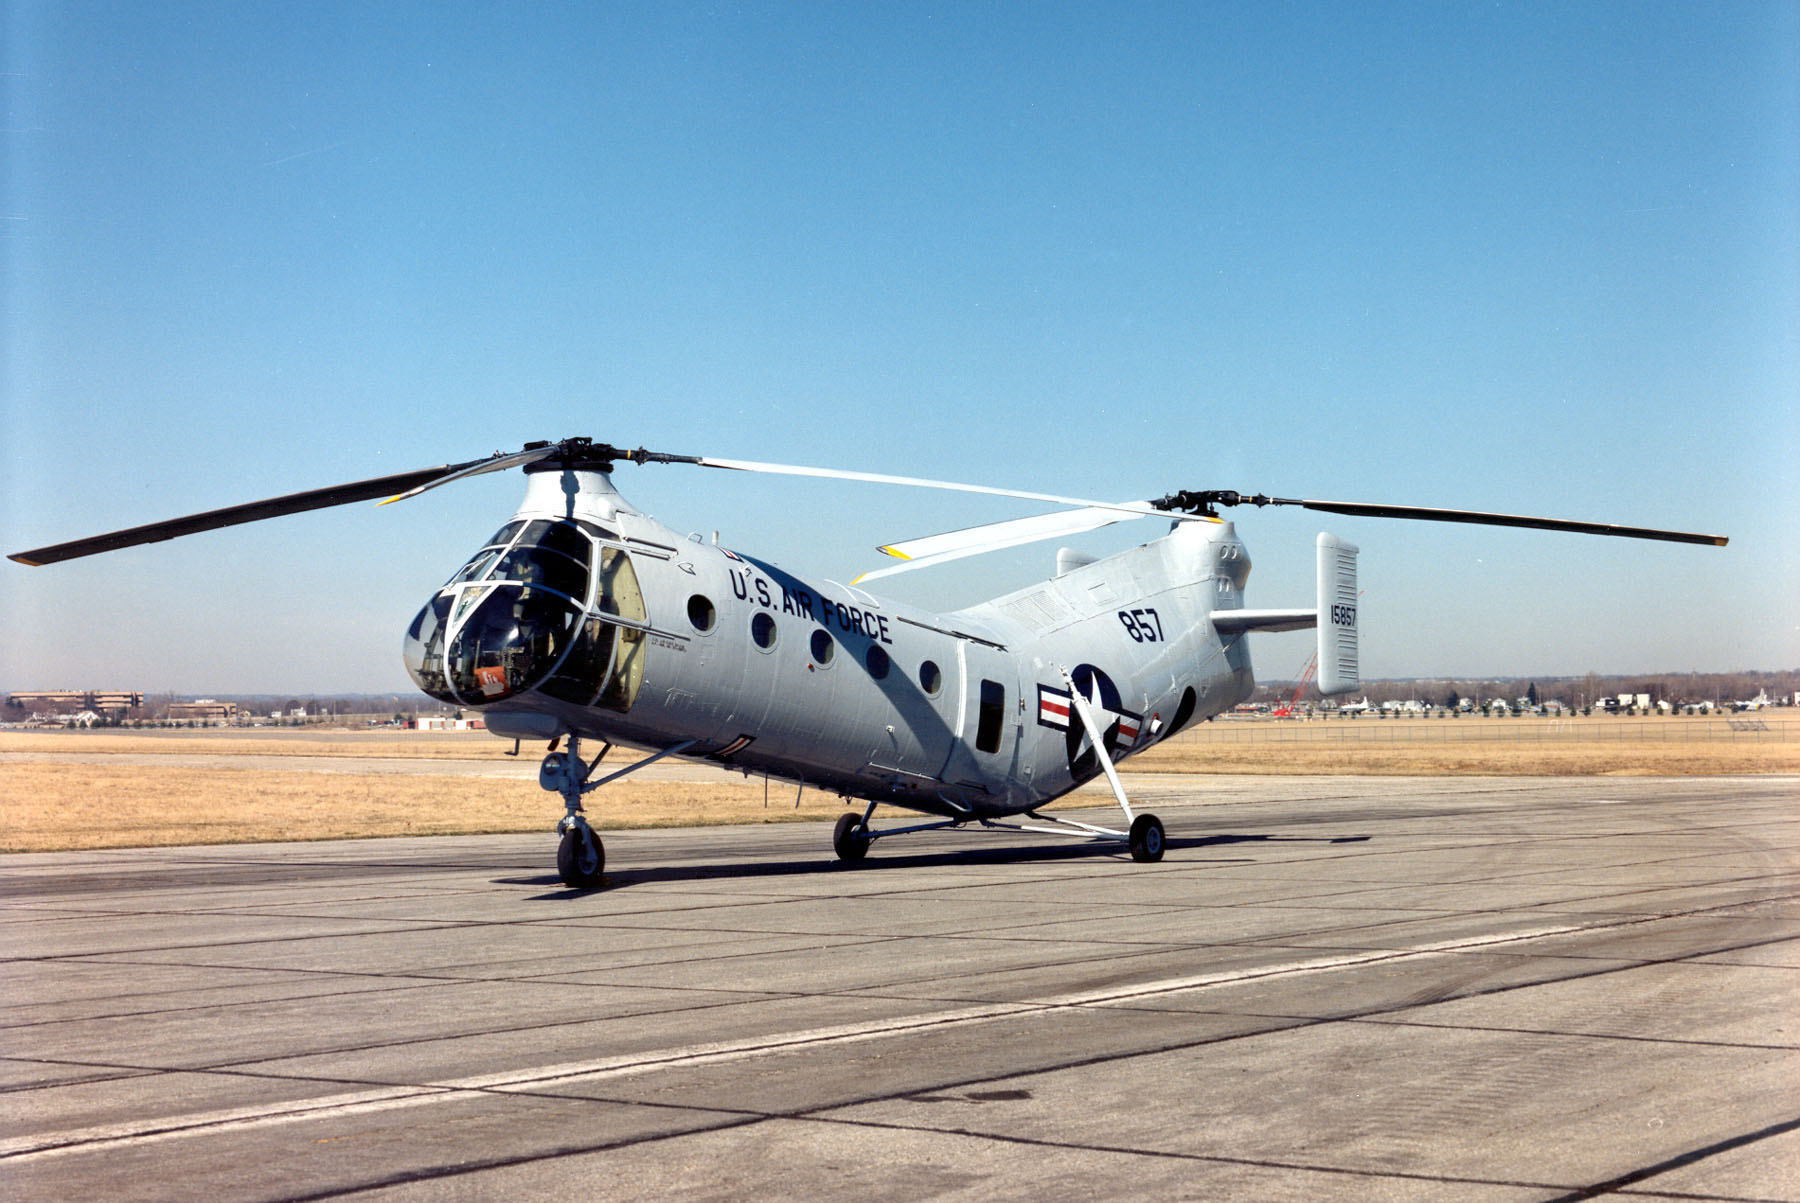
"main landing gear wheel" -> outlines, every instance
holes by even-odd
[[[862,860],[867,854],[871,841],[860,816],[848,813],[840,816],[834,829],[833,846],[838,858],[848,864]]]
[[[1155,815],[1141,814],[1134,819],[1129,832],[1129,845],[1132,858],[1140,862],[1159,862],[1164,852],[1165,836],[1163,825]]]
[[[601,840],[586,823],[571,824],[565,829],[559,846],[557,859],[559,874],[563,882],[572,889],[595,889],[603,885],[604,851]]]

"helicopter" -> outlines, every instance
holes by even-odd
[[[538,783],[561,797],[557,872],[571,890],[604,885],[605,847],[583,811],[586,795],[668,756],[703,761],[837,793],[853,805],[835,824],[832,849],[846,866],[860,863],[878,839],[948,827],[1073,834],[1124,845],[1136,862],[1160,861],[1168,838],[1158,816],[1133,811],[1117,763],[1247,699],[1255,687],[1248,635],[1315,628],[1319,692],[1335,696],[1359,687],[1357,547],[1325,532],[1316,537],[1317,596],[1303,608],[1247,608],[1250,555],[1221,507],[1286,505],[1335,514],[1504,526],[1724,546],[1725,536],[1473,511],[1276,497],[1215,489],[1112,502],[912,477],[628,449],[580,437],[529,443],[518,451],[291,494],[12,554],[10,559],[33,567],[263,519],[363,501],[397,502],[474,475],[521,468],[527,484],[520,508],[429,597],[403,635],[404,666],[424,695],[482,713],[487,730],[506,739],[548,741]],[[634,507],[612,484],[619,464],[668,464],[960,491],[1056,504],[1052,512],[902,541],[877,549],[895,562],[845,583],[794,573],[742,551],[681,534]],[[1055,576],[959,611],[941,613],[879,597],[861,586],[891,574],[1146,517],[1169,521],[1166,534],[1102,559],[1062,549]],[[1124,817],[1115,827],[1044,814],[1044,806],[1103,775]],[[636,749],[642,758],[596,777],[613,748]],[[921,820],[876,828],[879,806],[911,812]]]

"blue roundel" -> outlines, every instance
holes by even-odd
[[[1069,674],[1073,684],[1085,699],[1103,733],[1103,742],[1109,757],[1116,757],[1122,747],[1128,749],[1136,744],[1142,724],[1141,716],[1124,709],[1122,697],[1115,683],[1098,667],[1085,663],[1078,666]],[[1072,710],[1064,740],[1071,776],[1078,781],[1093,777],[1102,770],[1086,725]]]

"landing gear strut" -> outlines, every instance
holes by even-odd
[[[840,816],[834,829],[833,846],[838,858],[847,864],[854,864],[864,859],[872,843],[879,838],[928,830],[960,827],[970,820],[963,817],[917,824],[895,828],[874,829],[869,823],[879,802],[871,802],[860,817],[851,812]]]
[[[1100,764],[1129,825],[1126,833],[1102,832],[1108,834],[1125,836],[1132,858],[1139,862],[1156,862],[1162,859],[1165,843],[1164,829],[1159,819],[1151,814],[1134,814],[1105,743],[1105,733],[1090,709],[1087,699],[1070,674],[1058,667],[1070,691],[1072,707],[1078,719],[1088,731],[1096,757]]]

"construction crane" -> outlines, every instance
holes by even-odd
[[[1316,651],[1310,659],[1293,694],[1287,703],[1271,712],[1271,717],[1294,717],[1295,708],[1304,692],[1311,683],[1317,668],[1318,659]]]

